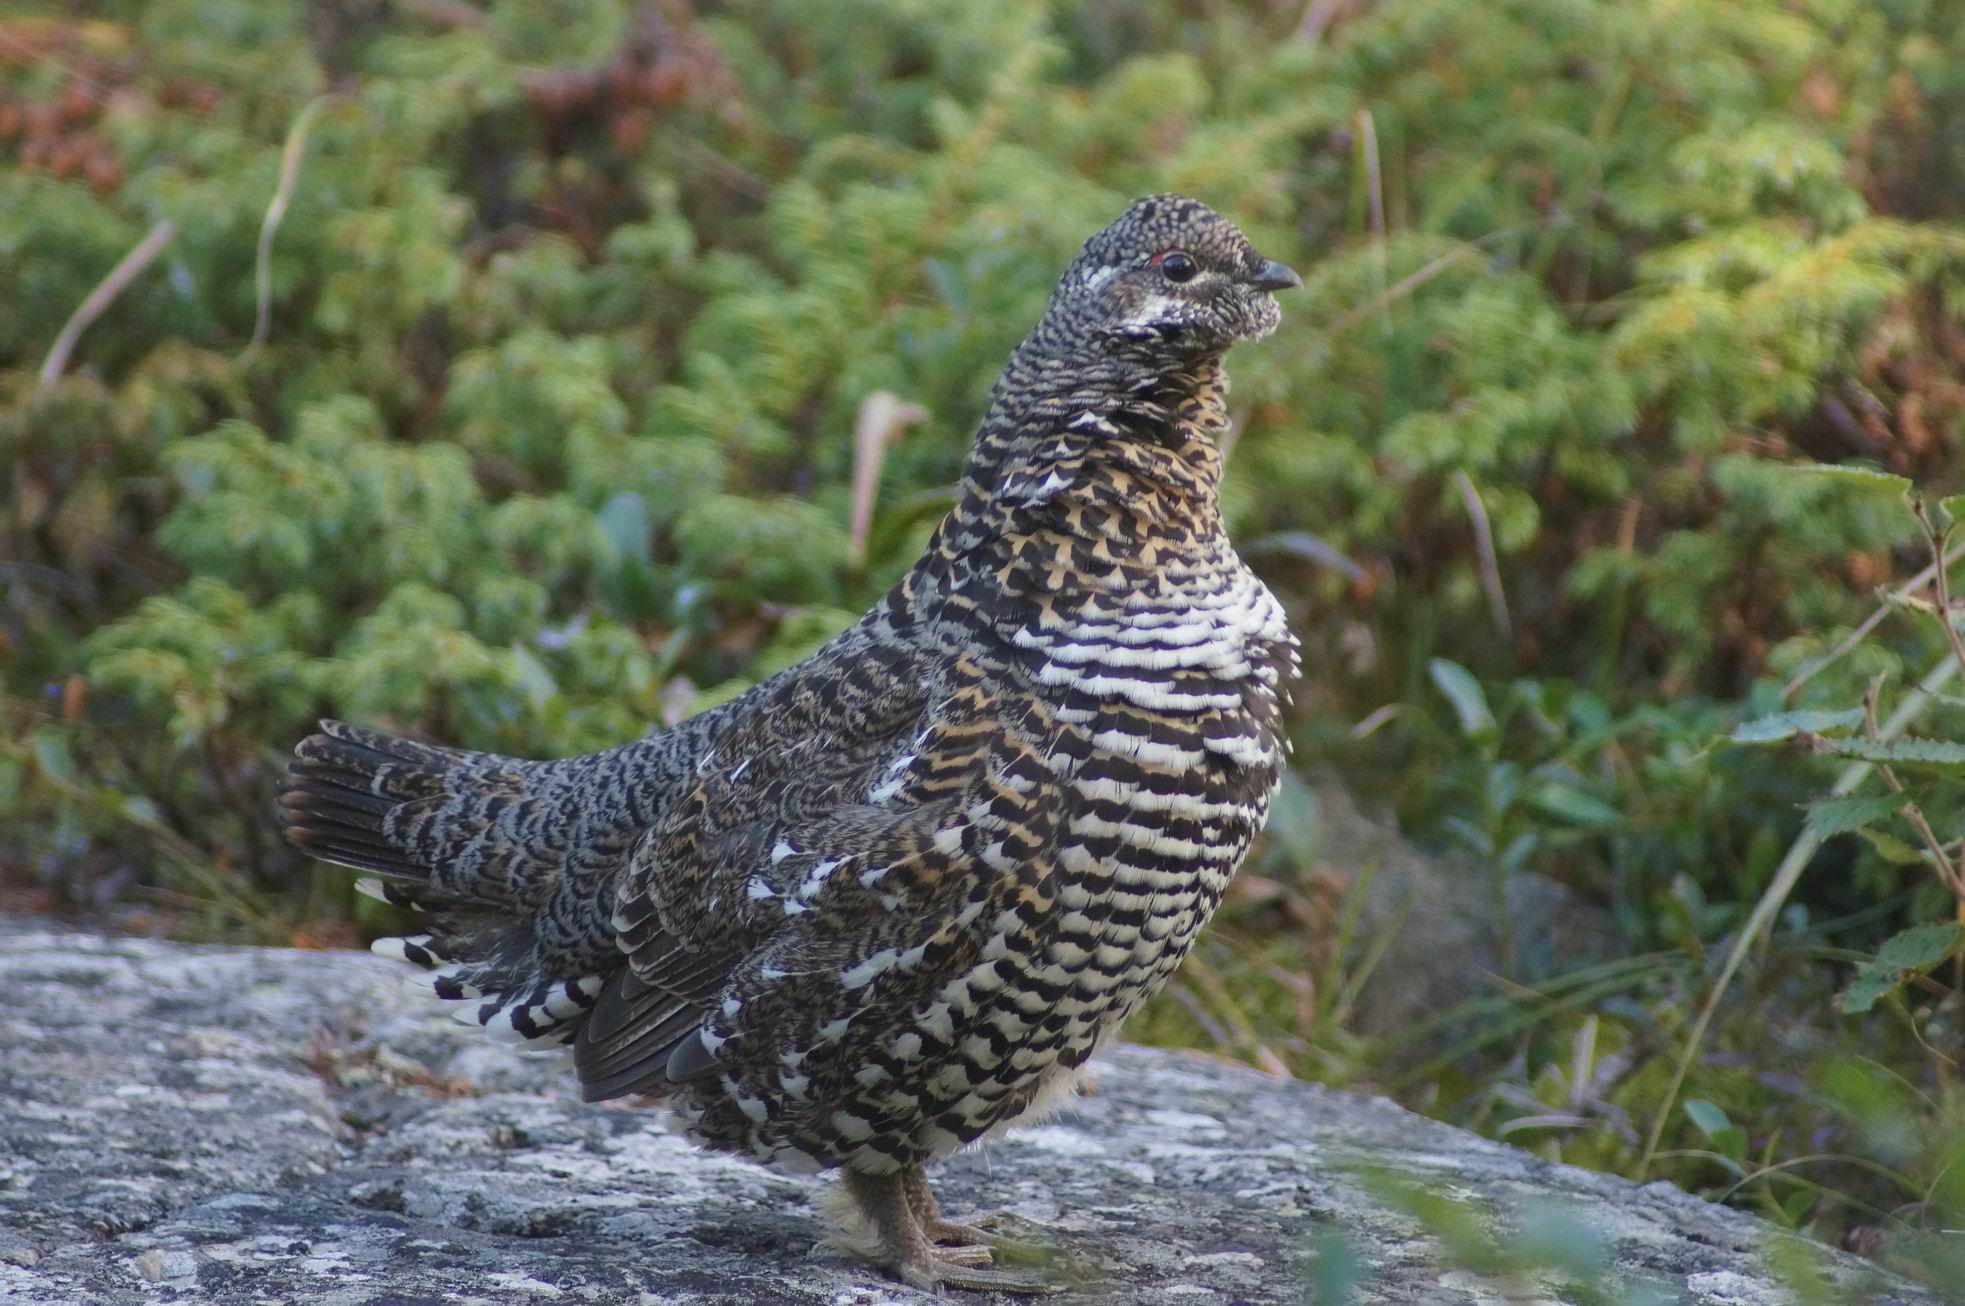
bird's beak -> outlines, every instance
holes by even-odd
[[[1258,290],[1271,292],[1302,287],[1302,280],[1294,270],[1274,260],[1266,260],[1258,272],[1244,279],[1244,283]]]

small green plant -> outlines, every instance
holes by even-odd
[[[1356,1185],[1371,1203],[1417,1232],[1425,1254],[1463,1291],[1509,1301],[1558,1301],[1579,1306],[1667,1306],[1687,1300],[1684,1285],[1636,1266],[1620,1254],[1616,1233],[1579,1216],[1573,1207],[1549,1196],[1509,1205],[1480,1200],[1465,1191],[1367,1165],[1352,1170]],[[1867,1297],[1875,1274],[1827,1265],[1821,1247],[1804,1239],[1770,1233],[1755,1250],[1767,1278],[1809,1306],[1836,1306]],[[1341,1229],[1329,1228],[1312,1236],[1300,1262],[1308,1306],[1344,1306],[1372,1299],[1373,1271]]]
[[[1965,870],[1965,730],[1956,723],[1965,701],[1946,690],[1965,670],[1965,645],[1950,580],[1965,495],[1930,502],[1905,478],[1849,467],[1808,467],[1799,471],[1900,498],[1931,561],[1910,584],[1878,589],[1884,611],[1902,612],[1943,637],[1939,655],[1914,685],[1891,694],[1888,673],[1871,677],[1855,705],[1790,709],[1743,723],[1726,738],[1729,745],[1796,752],[1842,765],[1830,793],[1808,802],[1802,835],[1770,885],[1752,920],[1767,920],[1824,840],[1858,838],[1878,866],[1912,878],[1900,896],[1908,922],[1866,953],[1843,954],[1855,969],[1833,1003],[1844,1018],[1889,1019],[1925,1053],[1925,1089],[1871,1060],[1856,1058],[1826,1064],[1818,1087],[1863,1138],[1876,1165],[1911,1200],[1877,1215],[1898,1232],[1897,1261],[1934,1281],[1956,1283],[1965,1272],[1965,1248],[1955,1231],[1965,1212]],[[1743,1137],[1710,1102],[1686,1101],[1685,1110],[1748,1185],[1775,1168],[1766,1156],[1748,1172]],[[1854,647],[1867,626],[1789,682],[1790,695]],[[1710,1011],[1734,972],[1731,958],[1707,1003]],[[1736,957],[1752,939],[1751,929],[1735,943]],[[1795,1194],[1795,1211],[1807,1210],[1806,1194]],[[1686,1058],[1698,1050],[1696,1028]]]
[[[1929,503],[1905,477],[1842,466],[1798,468],[1801,474],[1828,476],[1901,497],[1932,560],[1922,577],[1911,586],[1878,590],[1886,606],[1925,621],[1944,636],[1944,654],[1916,686],[1887,703],[1888,674],[1874,677],[1855,706],[1790,710],[1743,723],[1727,737],[1730,744],[1767,748],[1782,747],[1848,763],[1830,794],[1807,803],[1805,833],[1815,842],[1841,835],[1859,836],[1885,864],[1929,873],[1929,878],[1912,888],[1914,922],[1882,943],[1859,968],[1836,1002],[1844,1014],[1862,1014],[1908,985],[1933,1000],[1920,1017],[1925,1035],[1950,1048],[1954,1068],[1965,1055],[1965,1028],[1959,1017],[1965,994],[1965,828],[1965,728],[1951,733],[1907,733],[1919,716],[1941,717],[1944,709],[1965,709],[1965,700],[1943,691],[1965,668],[1965,640],[1957,630],[1965,611],[1954,604],[1950,583],[1951,541],[1965,513],[1965,495]],[[1955,963],[1948,987],[1937,975],[1947,961]]]

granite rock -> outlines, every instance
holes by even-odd
[[[188,946],[0,922],[0,1300],[24,1305],[302,1302],[333,1306],[572,1302],[648,1306],[691,1303],[914,1303],[929,1299],[826,1247],[816,1209],[827,1180],[785,1177],[693,1148],[665,1129],[659,1108],[582,1105],[558,1056],[513,1052],[451,1022],[438,1002],[405,986],[397,965],[361,954]],[[1126,1303],[1297,1303],[1342,1282],[1352,1302],[1474,1303],[1577,1300],[1579,1275],[1608,1300],[1745,1304],[1799,1300],[1768,1264],[1807,1265],[1818,1300],[1927,1306],[1939,1297],[1663,1184],[1644,1187],[1543,1160],[1378,1102],[1171,1051],[1119,1047],[1095,1063],[1093,1090],[1062,1115],[939,1167],[943,1203],[954,1212],[1003,1211],[1071,1301]],[[1456,1263],[1401,1192],[1447,1198],[1487,1240],[1479,1270]]]

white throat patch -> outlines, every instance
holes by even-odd
[[[1147,296],[1124,321],[1123,325],[1129,327],[1146,327],[1184,319],[1186,306],[1184,302],[1168,296],[1158,294]]]

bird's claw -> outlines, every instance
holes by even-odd
[[[936,1249],[933,1253],[897,1265],[895,1269],[902,1280],[919,1289],[940,1295],[944,1288],[1025,1295],[1048,1295],[1059,1291],[1059,1286],[1043,1279],[1012,1272],[980,1268],[990,1263],[992,1254],[989,1248],[978,1245]]]
[[[975,1218],[974,1223],[962,1223],[939,1218],[923,1224],[923,1232],[930,1242],[945,1248],[953,1246],[978,1246],[986,1249],[1001,1245],[1006,1240],[998,1231],[1005,1226],[1004,1216],[992,1214]]]

